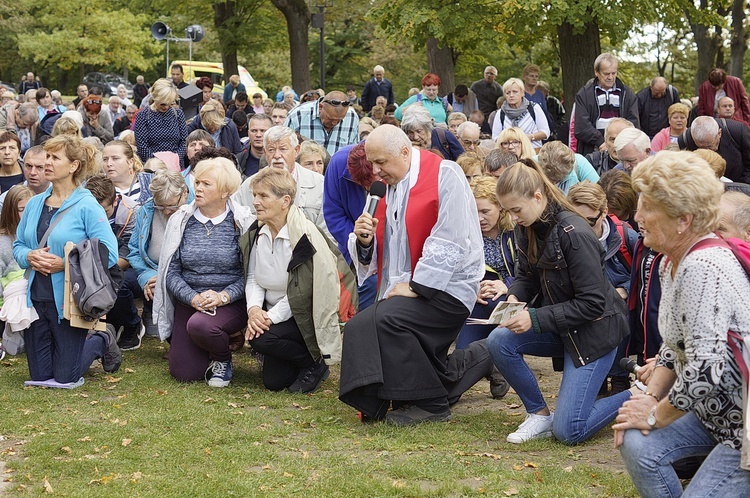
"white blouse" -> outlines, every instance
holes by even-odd
[[[290,319],[292,315],[287,296],[288,274],[287,268],[292,257],[292,249],[286,224],[273,240],[269,226],[265,225],[259,230],[256,242],[250,257],[246,287],[246,299],[248,311],[253,306],[265,307],[268,316],[275,325]]]

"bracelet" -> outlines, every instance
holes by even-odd
[[[652,397],[658,402],[660,401],[659,397],[657,395],[650,391],[645,391],[644,394]]]

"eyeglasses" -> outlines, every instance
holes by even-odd
[[[324,99],[323,102],[328,104],[334,107],[339,107],[339,106],[347,108],[351,103],[347,100]]]
[[[520,145],[522,141],[516,140],[512,140],[510,141],[502,142],[501,141],[500,146],[504,148],[509,148],[513,147],[514,148]]]
[[[89,105],[100,105],[102,104],[102,100],[99,99],[89,98],[85,102]]]
[[[180,195],[178,202],[178,204],[174,205],[167,206],[157,205],[155,201],[154,204],[154,209],[158,210],[159,211],[177,211],[182,205],[182,201],[183,197],[185,194],[185,190],[183,190]]]
[[[603,213],[604,212],[600,210],[597,216],[593,217],[584,217],[592,228],[598,221],[601,217]]]
[[[479,141],[481,140],[469,140],[461,139],[461,141],[464,145],[471,146],[469,145],[479,146],[481,142]]]

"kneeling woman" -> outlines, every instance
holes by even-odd
[[[239,239],[256,219],[248,208],[234,204],[229,198],[241,184],[241,176],[230,160],[223,158],[200,161],[195,167],[195,200],[181,208],[168,219],[159,259],[154,306],[160,336],[163,341],[171,336],[169,362],[171,375],[180,381],[196,381],[207,377],[210,387],[226,387],[232,379],[230,336],[244,329],[247,319],[244,295],[243,260],[239,245]]]
[[[276,391],[286,388],[291,392],[309,393],[315,391],[329,375],[328,365],[341,361],[341,336],[338,316],[340,291],[336,256],[326,238],[293,202],[296,194],[296,183],[288,171],[275,168],[266,168],[252,178],[253,201],[259,223],[253,226],[242,242],[244,254],[249,254],[246,290],[248,313],[246,336],[254,350],[264,355],[263,366],[263,383],[270,390]]]
[[[528,415],[517,431],[506,437],[510,443],[553,435],[566,444],[577,444],[589,438],[615,418],[619,406],[631,396],[629,391],[596,401],[597,393],[614,360],[617,347],[628,332],[625,303],[605,277],[603,249],[592,229],[552,183],[537,169],[518,163],[508,169],[499,177],[496,192],[501,205],[516,223],[517,265],[516,278],[508,290],[507,302],[528,302],[528,307],[492,332],[488,339],[488,348],[497,367],[521,398]],[[564,357],[564,369],[554,419],[545,402],[533,372],[523,359],[523,355]]]

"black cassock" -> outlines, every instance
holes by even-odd
[[[475,342],[468,348],[448,355],[448,350],[470,312],[459,300],[445,292],[439,291],[430,299],[420,296],[416,298],[397,296],[377,302],[353,317],[344,327],[339,399],[371,418],[380,419],[384,417],[392,401],[401,403],[413,401],[446,398],[450,404],[455,403],[466,390],[491,371],[492,363],[484,340]]]

